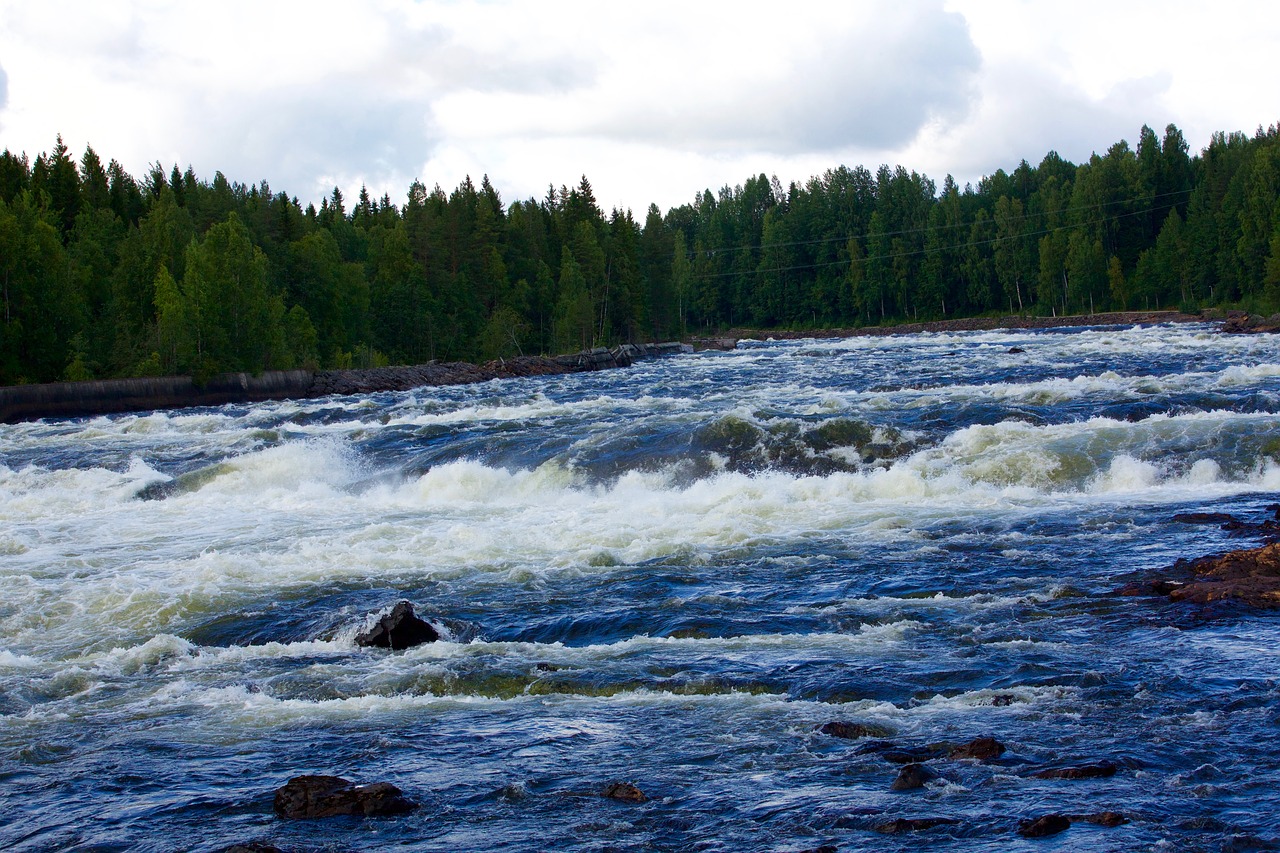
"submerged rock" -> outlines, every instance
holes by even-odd
[[[954,759],[973,759],[981,761],[985,761],[1000,757],[1005,751],[1004,745],[993,737],[979,737],[969,742],[952,748],[948,753],[948,757]]]
[[[937,773],[924,764],[912,763],[902,767],[897,776],[890,786],[891,791],[903,791],[921,788],[929,781],[937,777]]]
[[[823,734],[844,739],[858,739],[868,737],[882,738],[891,733],[882,727],[844,721],[831,721],[820,726],[818,731]]]
[[[1070,815],[1069,818],[1073,823],[1078,822],[1085,822],[1108,828],[1113,828],[1128,823],[1129,819],[1120,813],[1111,811],[1104,811],[1096,813],[1081,815]]]
[[[1101,763],[1045,769],[1033,774],[1034,778],[1041,779],[1052,779],[1075,780],[1102,778],[1108,778],[1115,775],[1118,768],[1113,762],[1105,761]]]
[[[396,786],[387,782],[358,785],[341,777],[322,775],[305,775],[292,778],[274,793],[273,807],[277,815],[291,819],[308,819],[342,815],[361,816],[381,816],[401,814],[417,809],[417,805],[406,798]]]
[[[1034,838],[1045,837],[1058,834],[1070,828],[1071,822],[1064,814],[1047,814],[1037,819],[1025,820],[1020,823],[1018,830],[1018,834],[1028,838]]]
[[[875,831],[884,834],[899,834],[922,831],[945,825],[956,825],[960,822],[954,818],[900,818],[884,823],[879,824],[873,827]]]
[[[380,618],[372,628],[357,635],[354,642],[359,646],[389,648],[393,650],[400,650],[426,643],[434,642],[440,639],[440,634],[434,627],[414,614],[412,603],[402,600],[386,615]]]
[[[605,787],[601,795],[606,798],[626,802],[643,803],[648,801],[648,797],[636,786],[630,783],[622,782],[614,782]]]

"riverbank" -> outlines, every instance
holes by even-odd
[[[715,337],[692,338],[689,343],[629,344],[552,357],[524,356],[478,364],[452,362],[355,370],[289,371],[266,372],[258,376],[244,373],[221,374],[200,385],[190,377],[154,377],[0,387],[0,423],[89,416],[135,411],[258,402],[274,399],[304,399],[324,396],[407,390],[411,388],[465,384],[508,378],[562,374],[629,366],[633,360],[692,349],[733,349],[738,339],[768,339],[839,338],[926,333],[1093,326],[1225,321],[1224,330],[1236,332],[1275,331],[1241,312],[1193,315],[1176,311],[1148,311],[1049,317],[1016,316],[967,318],[875,327],[787,330],[732,329]]]
[[[1049,317],[1032,317],[1017,315],[997,317],[978,317],[871,327],[839,328],[792,331],[736,328],[725,333],[725,337],[786,340],[810,338],[836,338],[967,331],[987,331],[999,329],[1036,329],[1112,325],[1145,325],[1165,323],[1208,322],[1224,320],[1223,314],[1190,314],[1178,311],[1145,311],[1141,312],[1112,312],[1096,314]]]
[[[523,356],[477,364],[455,362],[350,370],[302,370],[266,372],[257,376],[245,373],[221,374],[200,385],[186,376],[136,378],[0,387],[0,422],[11,423],[49,418],[72,418],[124,412],[259,402],[276,399],[303,399],[334,395],[363,394],[406,390],[417,387],[468,384],[498,379],[565,374],[629,366],[635,360],[688,350],[686,345],[675,342],[601,348],[555,357]]]

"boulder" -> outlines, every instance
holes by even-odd
[[[1034,838],[1045,837],[1058,834],[1070,828],[1071,822],[1066,816],[1059,814],[1048,814],[1036,819],[1023,820],[1018,827],[1018,834],[1028,838]]]
[[[890,786],[891,791],[904,791],[922,788],[927,782],[937,777],[936,773],[924,764],[914,763],[904,765],[900,770],[897,776]]]
[[[275,791],[273,807],[277,815],[291,819],[308,819],[342,815],[361,816],[381,816],[401,814],[417,809],[417,805],[406,798],[396,786],[386,782],[358,785],[341,777],[322,775],[303,775],[291,779],[283,786]]]
[[[842,721],[831,721],[820,726],[818,730],[820,733],[839,738],[848,739],[857,739],[869,737],[884,737],[888,732],[880,727],[858,723]]]
[[[1115,775],[1118,767],[1113,763],[1105,761],[1101,763],[1045,769],[1033,774],[1036,779],[1052,779],[1075,780],[1102,778],[1107,778]]]
[[[614,782],[605,787],[601,795],[606,798],[626,802],[643,803],[648,801],[648,797],[636,786],[630,783],[622,782]]]
[[[357,635],[354,642],[359,646],[388,648],[394,650],[400,650],[426,643],[434,642],[440,639],[440,634],[433,626],[415,615],[412,604],[407,601],[401,601],[387,614],[380,618],[372,628]]]
[[[1163,575],[1153,579],[1138,580],[1127,584],[1116,591],[1120,595],[1165,595],[1172,601],[1200,605],[1218,602],[1234,602],[1260,608],[1280,608],[1280,542],[1274,542],[1257,548],[1238,550],[1188,561],[1180,560]],[[1259,532],[1257,528],[1273,524],[1269,521],[1263,525],[1250,525],[1250,533]]]
[[[1108,828],[1113,828],[1128,823],[1129,819],[1122,814],[1111,811],[1103,811],[1103,812],[1081,815],[1070,815],[1069,818],[1073,823],[1078,822],[1085,822]]]
[[[1005,751],[1004,745],[993,737],[979,737],[969,742],[952,748],[948,753],[948,757],[954,759],[973,759],[981,761],[986,761],[1000,757]]]
[[[959,824],[958,820],[947,818],[899,818],[873,827],[875,831],[884,834],[900,834],[927,830],[938,826]]]

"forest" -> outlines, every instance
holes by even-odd
[[[466,179],[450,192],[415,181],[400,204],[362,192],[351,202],[337,188],[317,207],[269,188],[154,164],[140,179],[88,147],[76,161],[61,140],[40,155],[0,153],[0,285],[3,304],[0,385],[175,374],[207,377],[221,372],[414,364],[434,359],[479,361],[522,354],[569,352],[600,345],[674,339],[699,331],[872,325],[988,314],[1063,315],[1111,310],[1235,306],[1267,314],[1280,307],[1280,125],[1247,133],[1219,133],[1195,156],[1178,128],[1169,124],[1162,137],[1144,125],[1134,148],[1123,140],[1077,165],[1050,151],[1034,166],[1025,161],[962,188],[901,167],[838,167],[789,187],[762,174],[666,211],[651,204],[639,222],[630,210],[601,210],[586,175],[574,186],[549,187],[545,197],[505,203],[490,181]]]

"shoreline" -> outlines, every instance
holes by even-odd
[[[221,374],[198,386],[191,377],[177,376],[97,380],[0,387],[0,423],[15,423],[50,418],[69,418],[283,399],[311,399],[325,396],[407,390],[418,387],[439,387],[521,377],[556,375],[628,366],[635,360],[673,353],[707,349],[733,350],[739,340],[793,340],[809,338],[846,338],[948,332],[1226,321],[1226,332],[1272,331],[1257,327],[1257,320],[1235,311],[1227,316],[1193,315],[1177,311],[1147,311],[1049,317],[1009,316],[968,318],[871,327],[818,329],[801,331],[734,328],[721,334],[689,338],[687,343],[629,344],[557,356],[521,356],[482,363],[454,362],[363,369],[271,371],[257,376],[245,373]]]
[[[1194,315],[1174,310],[1158,311],[1111,312],[1083,315],[1073,315],[1053,317],[1029,317],[1018,315],[1009,315],[1001,317],[979,317],[878,326],[821,329],[797,331],[736,328],[725,333],[725,337],[762,340],[793,340],[809,338],[838,338],[884,336],[938,332],[978,331],[1062,328],[1089,326],[1122,325],[1145,325],[1165,323],[1216,322],[1226,318],[1220,316]]]
[[[189,376],[176,376],[97,380],[0,387],[0,423],[15,423],[51,418],[93,417],[99,415],[287,399],[310,399],[334,395],[363,394],[477,383],[498,379],[559,375],[628,366],[635,360],[691,350],[686,344],[676,343],[625,345],[552,357],[521,356],[478,364],[454,362],[361,369],[269,371],[257,376],[246,373],[220,374],[200,386]]]

